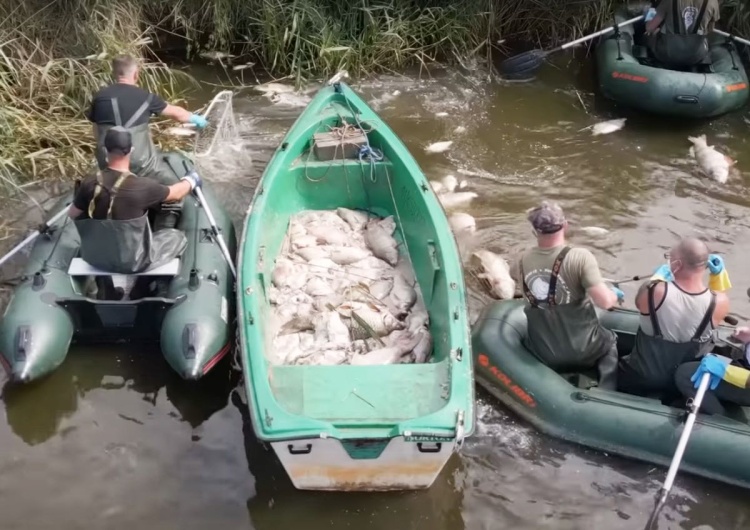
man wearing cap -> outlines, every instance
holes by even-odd
[[[181,123],[191,123],[202,129],[208,124],[201,115],[193,114],[179,106],[166,103],[162,98],[137,86],[139,75],[138,63],[132,56],[122,55],[114,58],[112,64],[113,75],[115,83],[104,88],[95,94],[90,108],[86,115],[89,121],[93,122],[94,134],[97,144],[97,160],[100,170],[107,167],[106,152],[104,145],[104,139],[107,132],[111,127],[120,126],[125,127],[132,135],[133,152],[130,157],[130,171],[140,177],[150,177],[165,185],[169,185],[179,182],[174,173],[163,160],[154,144],[149,131],[149,120],[152,115],[163,115]],[[181,205],[178,201],[172,204],[172,210],[177,214],[165,219],[173,228],[176,224]]]
[[[528,322],[528,346],[539,359],[553,369],[560,372],[573,372],[598,367],[599,388],[615,391],[618,359],[615,333],[600,325],[594,305],[608,310],[624,299],[624,294],[617,288],[607,286],[603,280],[595,256],[586,249],[566,245],[565,234],[568,224],[560,205],[545,201],[527,213],[537,240],[537,246],[524,254],[519,263],[523,290],[528,303],[525,309]]]
[[[167,186],[150,179],[139,178],[130,172],[130,154],[133,149],[131,133],[121,127],[112,127],[106,132],[103,143],[107,154],[107,167],[84,180],[78,189],[69,210],[69,216],[74,219],[81,239],[80,256],[92,266],[104,271],[119,274],[133,274],[167,262],[181,255],[186,245],[185,235],[179,230],[172,228],[157,229],[152,235],[147,213],[163,204],[181,200],[194,189],[202,185],[200,177],[194,171],[188,174],[175,184]]]

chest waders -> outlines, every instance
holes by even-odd
[[[557,305],[555,297],[558,278],[564,260],[571,247],[565,247],[560,251],[553,265],[549,283],[549,288],[545,306],[540,305],[540,301],[534,297],[526,283],[522,260],[519,262],[524,294],[530,304],[525,307],[528,324],[528,347],[544,364],[557,371],[564,372],[592,368],[597,365],[600,359],[611,351],[616,343],[616,335],[600,325],[595,308],[587,297],[578,303]]]
[[[128,177],[137,178],[131,173],[121,173],[111,188],[105,184],[102,172],[99,171],[93,196],[88,206],[88,218],[74,221],[81,239],[80,253],[82,258],[91,265],[103,271],[119,274],[134,274],[165,263],[182,254],[187,242],[184,234],[177,229],[164,229],[153,234],[149,225],[147,212],[135,219],[123,220],[112,219],[112,207],[122,184]],[[93,219],[96,203],[103,189],[109,194],[106,219]]]
[[[711,323],[716,303],[716,295],[712,292],[708,309],[703,317],[692,338],[687,342],[678,343],[665,340],[661,333],[654,296],[654,288],[658,282],[653,282],[648,288],[648,298],[649,316],[654,336],[647,335],[639,328],[637,332],[635,346],[631,354],[623,358],[621,368],[623,373],[622,382],[627,391],[638,394],[645,394],[653,392],[663,392],[669,395],[676,394],[677,390],[674,379],[678,366],[686,362],[694,361],[710,351],[713,346],[713,340],[701,338]]]
[[[662,64],[668,68],[680,69],[689,68],[704,62],[709,55],[709,49],[707,37],[698,33],[706,12],[708,0],[703,1],[698,15],[690,28],[684,26],[678,7],[678,0],[672,0],[672,21],[673,33],[664,33],[660,31],[654,34],[649,41],[649,46],[655,58]]]
[[[104,139],[108,130],[115,126],[120,126],[125,128],[130,132],[133,149],[130,158],[130,169],[136,176],[151,178],[164,185],[169,186],[179,182],[179,178],[164,160],[152,140],[149,129],[148,122],[136,126],[132,125],[147,112],[154,95],[149,94],[147,98],[128,121],[123,124],[117,98],[110,98],[115,125],[97,124],[97,161],[100,170],[106,169],[107,165],[106,150],[104,146]],[[161,210],[157,215],[154,224],[155,232],[164,228],[175,228],[182,209],[183,200],[174,202],[163,204]]]

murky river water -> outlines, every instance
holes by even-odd
[[[200,384],[186,384],[170,371],[158,351],[73,349],[64,365],[48,379],[25,388],[3,387],[0,426],[0,529],[134,529],[358,529],[641,529],[666,470],[586,450],[542,436],[501,409],[491,398],[480,397],[478,430],[429,491],[385,494],[332,494],[295,491],[273,454],[255,442],[236,374],[223,362]],[[478,219],[477,245],[511,256],[533,242],[523,211],[543,198],[560,200],[574,226],[601,226],[611,234],[592,238],[571,230],[572,242],[592,246],[607,276],[621,278],[651,272],[678,235],[698,234],[709,240],[712,251],[723,252],[735,286],[731,294],[734,314],[750,317],[745,260],[750,256],[747,183],[750,172],[750,150],[747,137],[748,110],[710,123],[688,125],[629,114],[597,100],[588,67],[562,61],[532,84],[501,86],[472,75],[453,72],[418,81],[416,77],[380,78],[357,87],[402,138],[431,179],[454,173],[481,196],[466,210]],[[254,161],[239,171],[227,171],[215,176],[219,192],[240,223],[256,180],[281,136],[302,108],[271,104],[263,96],[244,90],[234,98],[245,147]],[[739,529],[750,526],[747,491],[680,475],[659,528]],[[689,159],[687,135],[702,133],[739,162],[727,185],[718,185],[698,175]],[[611,135],[592,138],[588,124],[628,115],[627,128]],[[422,148],[430,142],[451,139],[455,143],[448,153],[427,155]],[[488,300],[469,279],[474,310]],[[630,305],[636,286],[625,286]],[[467,128],[463,134],[453,132],[459,124]]]

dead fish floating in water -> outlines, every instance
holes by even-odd
[[[449,223],[455,235],[464,234],[473,234],[476,230],[476,222],[473,216],[462,212],[455,212],[449,218]]]
[[[272,83],[268,83],[254,86],[253,88],[258,91],[263,93],[268,96],[272,94],[291,93],[295,91],[294,87],[278,83],[270,82]]]
[[[221,61],[221,60],[235,57],[236,56],[225,52],[215,50],[209,51],[203,52],[199,55],[203,58],[215,61]]]
[[[688,140],[693,143],[690,151],[692,156],[694,156],[702,172],[719,183],[723,184],[727,182],[730,167],[735,164],[734,160],[716,150],[714,147],[707,145],[706,134],[695,137],[688,137]]]
[[[455,208],[468,203],[479,196],[474,192],[455,192],[453,193],[442,193],[438,194],[438,198],[444,208],[447,209]]]
[[[236,65],[232,67],[232,70],[237,71],[243,70],[251,67],[255,65],[257,63],[252,62],[240,65]]]
[[[477,274],[478,278],[487,280],[491,288],[492,295],[500,299],[513,299],[515,292],[515,282],[510,275],[510,269],[506,260],[500,256],[486,250],[477,250],[473,255],[478,258],[481,263],[484,272]]]
[[[440,142],[436,142],[429,145],[424,149],[428,153],[442,153],[450,149],[454,141],[442,141]]]
[[[448,112],[437,112],[436,114],[435,112],[435,117],[445,117],[449,116]]]
[[[601,227],[591,226],[585,226],[587,227],[582,227],[577,230],[587,235],[594,236],[604,236],[610,234],[609,230]]]
[[[591,127],[593,136],[613,133],[623,128],[625,125],[627,118],[621,118],[619,119],[615,119],[595,124]]]

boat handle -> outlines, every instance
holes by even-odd
[[[684,95],[679,95],[674,98],[676,102],[681,103],[694,104],[698,104],[700,99],[696,96]]]
[[[438,453],[440,452],[442,447],[442,443],[438,442],[436,443],[434,447],[425,446],[422,442],[418,442],[417,445],[418,450],[422,453]]]
[[[302,449],[295,449],[293,444],[289,444],[288,446],[288,450],[290,454],[295,455],[299,455],[310,454],[312,450],[312,444],[306,444],[304,448]]]

